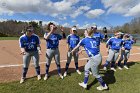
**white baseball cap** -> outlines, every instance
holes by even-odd
[[[96,28],[97,28],[97,25],[94,25],[91,27]]]
[[[120,32],[116,33],[119,34],[121,35],[125,33]]]
[[[71,30],[78,30],[74,27],[73,26]]]

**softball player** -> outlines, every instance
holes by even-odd
[[[121,46],[123,50],[122,44],[123,46],[123,41],[121,38],[120,40],[121,32],[116,32],[114,37],[111,38],[107,41],[106,46],[109,50],[108,52],[108,54],[109,52],[108,57],[105,64],[104,65],[104,70],[107,70],[107,68],[106,68],[111,61],[111,70],[115,71],[117,70],[113,67],[115,67],[115,63],[119,55],[119,51],[121,48]]]
[[[47,28],[49,32],[47,34],[47,31],[44,35],[44,39],[45,39],[47,44],[46,45],[47,50],[46,53],[46,73],[44,79],[45,80],[49,79],[48,78],[48,74],[51,61],[54,56],[55,61],[57,66],[58,74],[60,77],[61,78],[63,79],[63,77],[61,73],[60,58],[60,54],[58,46],[59,46],[59,40],[63,39],[62,38],[62,36],[58,34],[56,34],[56,30],[57,28],[54,23],[49,23]]]
[[[102,39],[103,41],[104,35],[99,32],[97,32],[97,25],[95,25],[90,28],[94,31],[93,38],[95,38],[97,43],[97,46],[100,50],[100,43]]]
[[[127,65],[127,61],[130,55],[130,51],[132,47],[132,45],[134,42],[135,41],[131,40],[129,35],[127,34],[125,34],[123,40],[124,38],[124,44],[123,45],[124,49],[125,50],[121,49],[121,56],[118,62],[118,69],[122,70],[121,66],[121,62],[124,58],[124,68],[127,69],[128,69]]]
[[[92,38],[93,30],[85,30],[85,38],[81,40],[78,44],[71,52],[74,53],[75,50],[76,52],[76,48],[77,49],[81,46],[83,46],[85,48],[87,55],[88,53],[89,58],[88,62],[86,64],[84,70],[85,68],[85,73],[84,82],[78,84],[84,88],[87,88],[87,84],[89,75],[89,69],[91,69],[93,76],[95,76],[100,83],[101,85],[98,87],[96,88],[99,90],[103,90],[108,89],[108,87],[105,83],[102,78],[99,74],[99,65],[100,65],[102,61],[102,57],[100,53],[100,51],[97,45],[97,42],[95,38]]]
[[[82,74],[81,73],[78,69],[78,53],[79,49],[76,50],[73,54],[73,55],[70,53],[71,50],[79,43],[80,39],[80,37],[76,35],[77,32],[75,27],[73,27],[70,32],[72,33],[69,35],[68,34],[67,41],[68,51],[67,56],[67,60],[65,68],[64,77],[68,76],[67,75],[67,72],[69,67],[70,61],[71,63],[72,55],[74,58],[74,59],[76,70],[78,74]]]
[[[102,39],[103,41],[104,35],[99,32],[97,32],[97,25],[95,25],[91,27],[91,31],[92,29],[94,33],[93,36],[93,38],[95,38],[97,43],[97,47],[99,48],[100,51],[100,43]],[[93,74],[91,72],[90,70],[90,74]],[[88,63],[88,60],[87,61]]]
[[[38,80],[42,79],[41,78],[40,72],[39,59],[39,52],[41,55],[40,41],[39,37],[35,34],[33,32],[33,28],[31,27],[27,27],[25,33],[26,34],[24,34],[19,38],[19,42],[21,50],[21,54],[23,55],[23,68],[22,77],[20,81],[20,83],[23,83],[25,81],[27,72],[28,70],[29,65],[31,58],[31,56],[34,62],[37,75]]]

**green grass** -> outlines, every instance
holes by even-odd
[[[77,73],[71,73],[71,75],[63,79],[64,80],[60,79],[57,75],[52,76],[46,81],[45,81],[42,79],[41,81],[37,81],[36,78],[27,79],[27,80],[25,83],[21,84],[19,84],[19,81],[7,83],[1,83],[0,86],[0,93],[140,93],[140,63],[131,63],[130,65],[130,69],[128,70],[123,69],[122,71],[121,71],[117,69],[117,72],[110,71],[110,70],[106,72],[104,71],[100,71],[100,72],[103,77],[103,78],[108,85],[109,86],[109,90],[104,91],[100,91],[96,90],[96,87],[100,85],[99,84],[95,78],[93,78],[90,74],[89,83],[88,81],[89,88],[88,90],[84,89],[77,84],[82,81],[84,76],[82,72],[82,75],[78,75]]]
[[[134,45],[136,46],[140,46],[140,41],[137,40],[136,44],[135,42]]]
[[[20,38],[18,37],[0,37],[0,40],[18,40]]]

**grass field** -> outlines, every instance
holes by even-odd
[[[96,90],[96,88],[99,84],[95,78],[94,78],[90,75],[89,81],[88,84],[88,89],[84,89],[77,84],[82,81],[83,81],[84,74],[82,72],[82,75],[78,75],[77,73],[72,73],[68,76],[62,80],[56,75],[52,76],[46,81],[43,80],[37,81],[36,78],[32,78],[28,79],[27,80],[25,83],[21,84],[19,84],[19,81],[12,82],[8,83],[1,83],[0,86],[0,93],[140,93],[140,63],[134,63],[134,62],[129,64],[130,68],[131,69],[127,70],[123,69],[122,71],[118,70],[114,73],[114,72],[109,70],[105,72],[106,71],[101,70],[100,72],[103,77],[103,78],[108,85],[109,86],[109,90],[104,91],[100,91]]]
[[[0,40],[18,40],[20,38],[18,37],[0,37]]]
[[[133,45],[137,46],[140,46],[140,41],[136,40],[138,41]]]

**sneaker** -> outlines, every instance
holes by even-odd
[[[67,75],[67,71],[66,73],[65,71],[63,76],[66,77]]]
[[[44,78],[44,80],[47,80],[48,79],[48,75],[46,74]]]
[[[62,79],[65,78],[61,75],[63,74],[59,74],[60,78]]]
[[[81,75],[81,72],[78,70],[75,71],[80,75]]]
[[[123,70],[122,69],[119,65],[118,68],[119,70]]]
[[[104,90],[108,89],[108,85],[107,87],[106,83],[104,87],[102,86],[97,87],[97,90]]]
[[[111,71],[112,69],[115,73],[116,71],[117,70],[113,67],[111,67]]]
[[[22,77],[20,81],[20,85],[22,83],[24,83],[25,79],[25,78]]]
[[[37,75],[37,80],[41,80],[41,75]]]
[[[87,84],[84,84],[84,82],[78,84],[80,85],[80,86],[86,89],[87,88]]]
[[[125,65],[124,68],[126,69],[130,69]]]
[[[89,71],[89,74],[92,75],[92,73],[93,72]]]
[[[103,70],[107,70],[107,67],[103,67]]]

